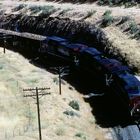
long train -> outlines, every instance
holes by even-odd
[[[64,59],[69,62],[76,67],[84,69],[89,74],[94,76],[96,75],[100,75],[100,77],[103,77],[102,80],[105,86],[107,86],[115,91],[119,95],[120,95],[122,99],[126,104],[127,105],[131,115],[136,121],[140,121],[140,82],[132,73],[130,69],[126,66],[125,66],[120,62],[115,59],[113,59],[105,57],[103,53],[92,47],[90,47],[86,45],[76,43],[72,43],[70,42],[66,39],[55,36],[51,36],[41,42],[40,49],[39,47],[39,52],[45,55],[44,53],[54,55],[57,57],[62,57],[60,58]]]
[[[73,43],[69,41],[66,39],[56,36],[47,36],[45,40],[40,41],[36,41],[39,42],[35,48],[36,42],[33,47],[29,44],[26,44],[30,49],[34,50],[34,52],[41,57],[43,56],[44,57],[50,55],[55,56],[55,58],[59,58],[64,60],[74,67],[81,68],[88,72],[88,74],[95,76],[96,75],[100,75],[100,77],[103,77],[102,80],[105,86],[106,86],[114,90],[117,94],[121,96],[122,99],[127,106],[128,104],[128,108],[132,117],[138,122],[140,122],[140,82],[137,78],[137,77],[133,75],[130,69],[126,66],[125,66],[120,62],[115,59],[105,57],[103,53],[96,49],[83,44],[77,43]],[[21,49],[25,49],[25,45],[23,47],[21,44]],[[27,38],[26,41],[21,39],[20,41],[27,42]],[[12,44],[14,45],[12,46],[18,46],[16,45]]]

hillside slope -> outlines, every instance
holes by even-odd
[[[51,34],[60,36],[71,39],[74,41],[81,41],[85,43],[90,44],[89,43],[113,57],[117,58],[124,63],[128,65],[138,74],[140,73],[140,54],[139,56],[140,48],[140,29],[139,24],[140,14],[140,10],[135,7],[129,8],[116,7],[98,6],[95,4],[80,4],[60,3],[62,4],[51,2],[23,2],[4,2],[1,6],[2,11],[1,12],[1,17],[0,19],[1,23],[0,28],[8,28],[13,30],[11,26],[18,23],[24,32],[25,31],[40,34],[51,35]]]
[[[92,110],[89,105],[89,104],[85,102],[80,94],[65,81],[62,81],[62,95],[59,95],[58,91],[58,75],[54,75],[42,69],[36,67],[29,63],[29,61],[17,53],[6,50],[6,54],[2,54],[2,48],[0,48],[0,101],[0,113],[1,111],[0,120],[0,140],[8,140],[6,139],[14,140],[38,140],[38,126],[37,119],[36,100],[32,98],[25,98],[24,95],[33,94],[29,92],[24,93],[22,88],[33,88],[37,86],[40,87],[48,87],[52,88],[44,93],[51,92],[51,94],[44,96],[40,98],[40,109],[42,129],[42,138],[45,140],[80,140],[107,140],[111,139],[110,130],[108,129],[104,129],[95,124],[95,119],[91,112]],[[79,105],[79,111],[73,108],[68,104],[72,101],[76,101]]]

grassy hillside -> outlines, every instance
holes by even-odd
[[[62,81],[62,95],[59,95],[58,82],[58,75],[54,75],[29,63],[30,62],[17,53],[6,50],[6,54],[3,54],[3,50],[4,49],[0,48],[0,101],[0,113],[1,111],[0,120],[0,139],[3,140],[38,140],[38,130],[36,102],[35,98],[25,98],[24,95],[31,94],[35,94],[31,92],[23,93],[23,88],[46,87],[52,88],[44,93],[51,92],[51,94],[44,96],[40,98],[40,109],[42,129],[42,139],[47,140],[81,140],[107,140],[107,136],[108,134],[111,138],[110,134],[109,129],[103,129],[97,125],[94,117],[91,112],[92,108],[90,108],[89,104],[84,101],[81,94],[80,94],[72,87],[66,81]],[[77,108],[72,107],[76,106]]]

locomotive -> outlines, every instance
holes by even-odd
[[[114,91],[118,91],[117,93],[128,106],[131,115],[135,120],[140,121],[140,81],[134,76],[129,68],[117,60],[116,59],[108,58],[100,51],[92,47],[90,47],[86,45],[78,43],[72,43],[70,42],[66,39],[60,38],[62,37],[51,36],[42,41],[40,48],[40,50],[43,49],[47,56],[47,54],[55,55],[56,57],[60,57],[65,60],[69,63],[78,68],[83,69],[88,72],[88,74],[95,76],[96,75],[100,75],[100,77],[104,77],[102,79],[103,84],[108,87],[113,89]]]

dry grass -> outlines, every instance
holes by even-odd
[[[69,84],[65,82],[66,84],[62,86],[62,93],[61,97],[58,93],[58,85],[52,81],[55,77],[56,79],[58,75],[54,75],[42,69],[36,67],[32,65],[24,58],[18,54],[7,50],[5,56],[2,52],[2,48],[0,48],[0,80],[1,78],[0,87],[0,113],[1,111],[0,119],[1,123],[0,124],[0,139],[3,140],[9,139],[12,140],[38,140],[38,131],[36,111],[36,101],[31,98],[23,98],[24,93],[22,92],[22,88],[34,87],[38,86],[39,87],[49,87],[51,88],[50,92],[52,92],[51,95],[47,95],[41,98],[40,101],[41,115],[42,131],[43,139],[52,140],[59,140],[57,139],[66,140],[64,139],[73,140],[83,139],[90,140],[94,140],[95,138],[101,140],[106,140],[105,135],[108,131],[108,129],[103,129],[95,124],[95,120],[91,113],[91,109],[89,105],[83,101],[82,96],[75,90],[69,90]],[[69,103],[74,100],[78,101],[80,107],[80,111],[76,111],[69,106]],[[73,111],[79,115],[77,116],[70,116],[63,113],[65,110]],[[79,133],[82,134],[80,138],[75,135]]]
[[[111,45],[108,45],[108,48],[112,54],[120,56],[121,60],[124,61],[122,60],[126,61],[131,68],[137,68],[138,74],[139,76],[140,72],[140,46],[138,41],[134,39],[130,39],[128,36],[123,34],[119,29],[119,28],[112,26],[105,28],[104,31],[106,34],[107,39],[108,37],[108,43]]]

